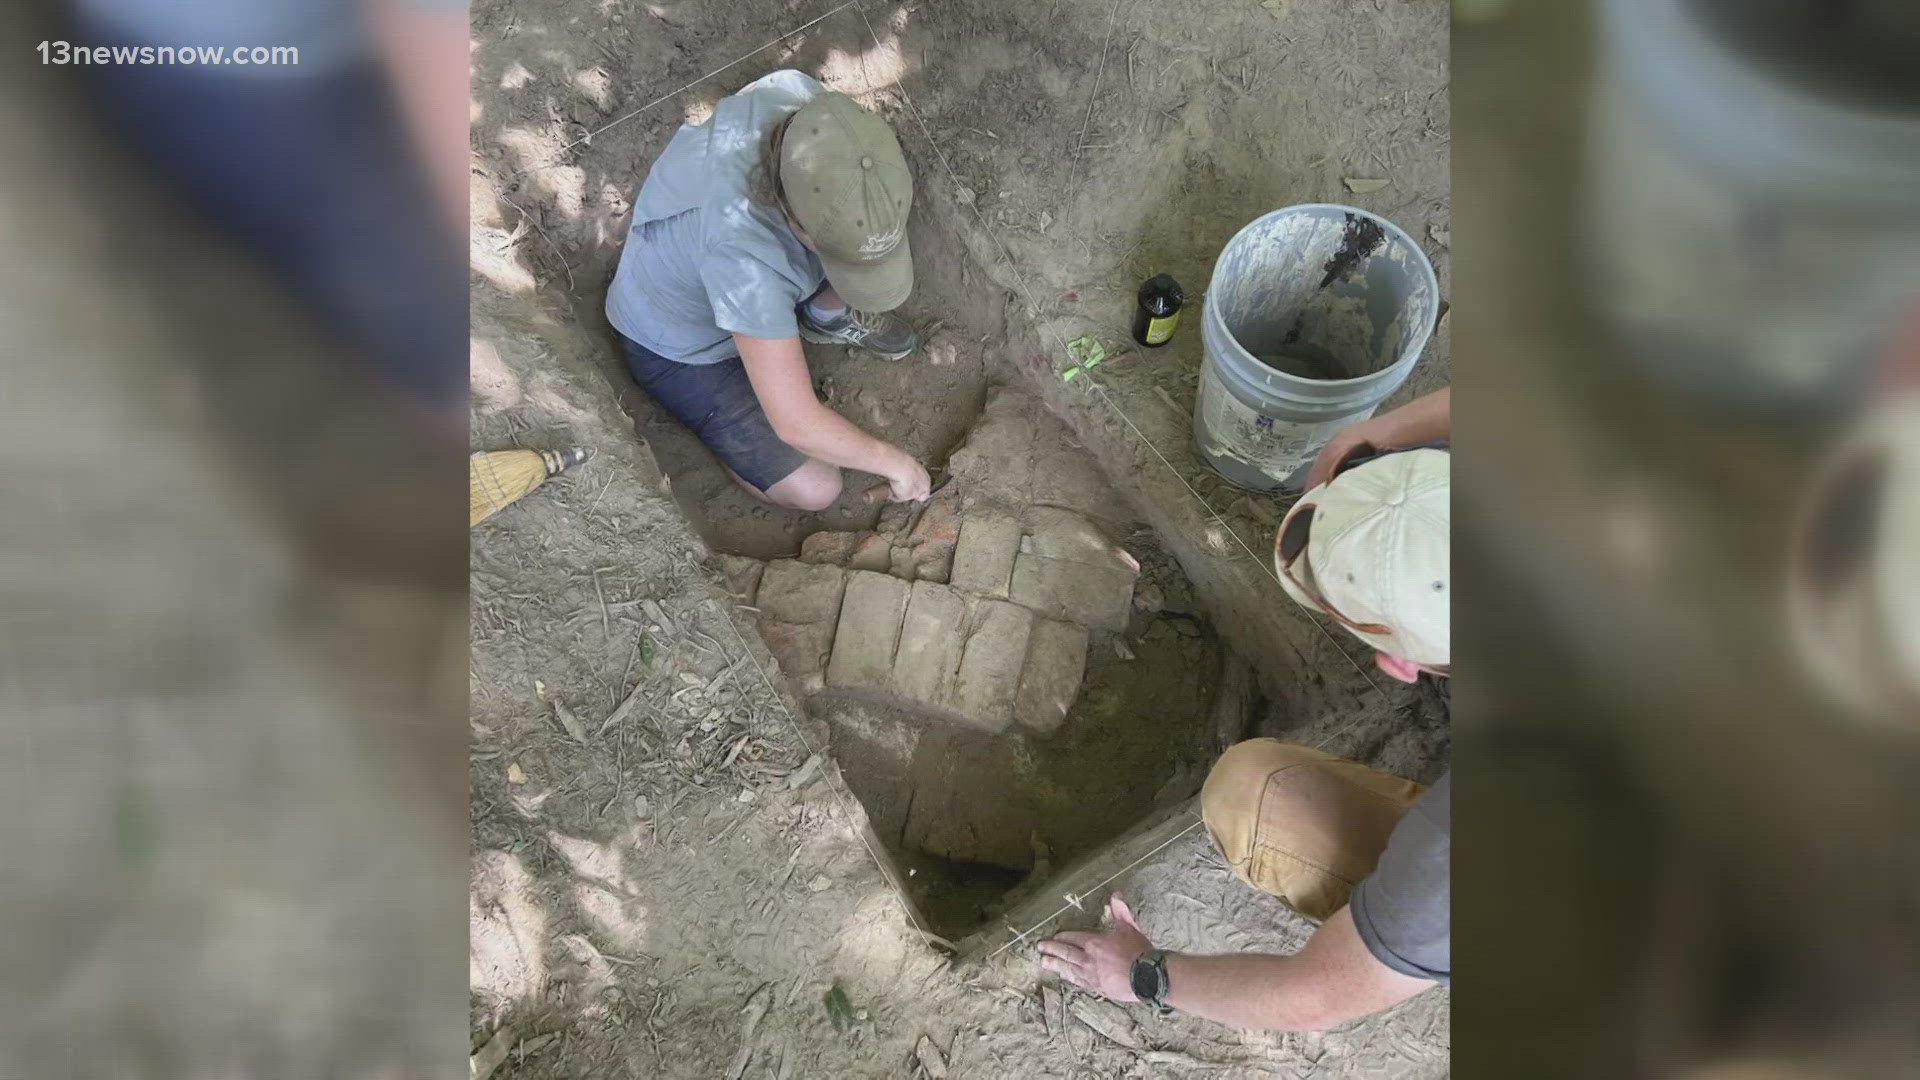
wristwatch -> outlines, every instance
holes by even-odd
[[[1137,998],[1164,1014],[1172,1011],[1166,1001],[1170,988],[1166,959],[1167,953],[1163,950],[1151,949],[1137,957],[1131,968],[1130,980],[1131,988]]]

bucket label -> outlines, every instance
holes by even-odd
[[[1201,380],[1198,409],[1201,424],[1202,444],[1211,455],[1238,460],[1277,480],[1284,480],[1315,457],[1337,431],[1370,414],[1372,409],[1330,421],[1295,421],[1263,415],[1234,398],[1209,371]]]

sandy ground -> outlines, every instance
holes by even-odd
[[[1152,525],[1204,590],[1227,591],[1244,568],[1196,561],[1171,502],[1198,494],[1253,545],[1279,504],[1241,497],[1193,470],[1178,433],[1199,345],[1196,331],[1150,357],[1121,343],[1133,282],[1163,269],[1200,291],[1212,253],[1245,219],[1289,201],[1354,201],[1399,219],[1414,235],[1445,235],[1444,14],[1400,2],[1353,14],[1220,2],[1172,20],[1143,5],[867,4],[782,37],[820,13],[775,3],[731,7],[723,20],[686,2],[582,9],[545,1],[475,5],[476,446],[593,444],[601,455],[474,533],[474,1045],[512,1049],[500,1075],[577,1076],[912,1075],[923,1038],[954,1076],[1282,1075],[1425,1076],[1445,1073],[1447,996],[1437,991],[1336,1034],[1276,1037],[1127,1013],[1041,983],[1028,947],[956,970],[917,932],[870,845],[869,817],[840,771],[860,764],[842,730],[805,713],[708,565],[710,552],[784,555],[815,529],[867,527],[876,512],[853,496],[822,516],[779,513],[749,504],[691,438],[629,387],[599,312],[635,185],[674,127],[766,69],[796,65],[890,113],[924,184],[913,236],[921,284],[906,312],[928,333],[924,359],[896,366],[820,349],[811,354],[825,399],[857,421],[937,463],[962,440],[993,384],[1031,388],[1048,363],[1033,354],[1062,332],[1096,332],[1116,354],[1108,387],[1184,474],[1137,476],[1149,453],[1113,447],[1066,402],[1069,433],[1129,495],[1126,519]],[[1444,698],[1369,682],[1311,622],[1289,622],[1274,657],[1215,611],[1203,630],[1253,657],[1272,702],[1255,725],[1430,781],[1446,758]],[[1164,945],[1195,950],[1292,949],[1312,928],[1279,905],[1231,880],[1195,829],[1117,882]],[[858,1011],[850,1031],[834,1030],[822,998],[837,981]],[[1438,341],[1415,384],[1445,382],[1445,343]],[[1387,176],[1393,183],[1366,196],[1347,194],[1342,178]],[[681,94],[678,88],[771,41],[775,45]]]

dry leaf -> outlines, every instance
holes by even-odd
[[[930,1080],[945,1080],[948,1074],[947,1064],[938,1048],[929,1037],[923,1034],[916,1044],[915,1054]]]
[[[1144,1049],[1135,1032],[1133,1023],[1123,1009],[1105,1002],[1080,997],[1069,1006],[1069,1011],[1086,1026],[1113,1042],[1130,1049],[1139,1050]]]
[[[577,715],[562,702],[555,700],[553,704],[557,718],[567,734],[577,742],[585,744],[588,738],[584,725]]]
[[[1377,191],[1389,185],[1390,180],[1381,178],[1355,178],[1349,177],[1342,180],[1351,193],[1362,194]]]
[[[510,783],[515,784],[526,784],[527,778],[521,766],[516,762],[509,764],[507,772],[507,778]]]

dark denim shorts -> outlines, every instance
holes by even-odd
[[[684,363],[664,358],[616,331],[631,375],[663,408],[691,430],[716,456],[746,482],[763,492],[795,472],[808,457],[779,438],[753,389],[741,359],[737,356],[712,364]]]

